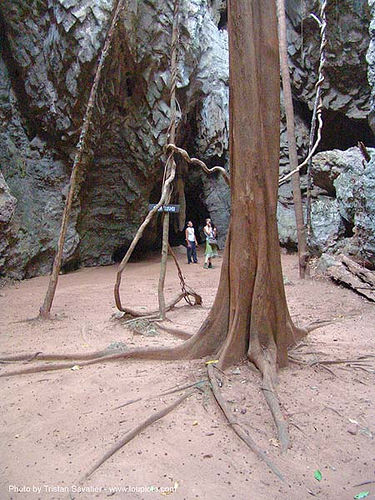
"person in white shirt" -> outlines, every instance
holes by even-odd
[[[192,221],[188,221],[186,230],[185,231],[185,237],[187,245],[187,254],[188,264],[192,264],[192,258],[194,263],[198,263],[196,251],[197,242],[195,234],[195,232]]]

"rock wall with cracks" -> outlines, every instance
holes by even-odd
[[[334,167],[340,171],[340,179],[349,179],[345,172],[351,172],[350,181],[360,193],[371,182],[369,169],[362,167],[363,158],[356,146],[360,140],[369,148],[375,145],[373,131],[373,96],[375,79],[371,78],[372,42],[373,32],[369,28],[375,13],[372,1],[358,0],[345,0],[338,2],[327,2],[327,34],[326,59],[322,92],[324,125],[320,149],[313,166],[312,219],[311,251],[317,255],[327,251],[334,252],[344,250],[372,268],[375,264],[371,233],[375,228],[375,223],[371,215],[366,222],[367,229],[358,236],[361,231],[353,221],[345,219],[344,212],[357,213],[357,220],[364,211],[357,206],[355,199],[343,196],[340,190],[331,189],[327,193],[319,184],[319,169],[324,170]],[[300,139],[299,156],[301,161],[306,153],[303,149],[307,143],[308,126],[314,103],[319,57],[319,25],[310,13],[320,16],[320,1],[287,0],[288,48],[297,126],[297,144]],[[280,243],[288,247],[295,248],[297,238],[293,205],[289,183],[280,187],[278,213]],[[280,169],[283,174],[290,171],[286,155],[281,156]],[[306,192],[306,180],[303,174],[301,179],[302,193]],[[372,210],[370,196],[367,209],[370,215]]]
[[[0,67],[0,164],[3,177],[0,181],[0,275],[27,277],[49,272],[56,243],[74,153],[97,61],[113,8],[113,0],[57,0],[3,0],[0,9],[1,54]],[[103,76],[94,116],[90,146],[74,204],[64,251],[64,261],[67,266],[109,264],[126,249],[148,209],[148,203],[158,201],[165,157],[163,151],[169,119],[169,59],[172,16],[172,3],[164,0],[130,1],[119,27]],[[225,0],[181,0],[180,33],[177,98],[179,105],[177,144],[206,161],[209,166],[219,164],[228,167],[228,60]],[[330,4],[328,18],[330,25],[327,75],[324,94],[324,106],[330,113],[325,135],[332,141],[336,117],[345,117],[351,124],[371,118],[371,91],[366,78],[365,56],[369,42],[370,9],[365,1],[345,0]],[[306,153],[318,58],[319,28],[309,15],[311,11],[319,12],[319,1],[287,0],[289,52],[296,111],[298,151],[301,159]],[[218,226],[221,244],[225,238],[230,209],[229,192],[222,180],[205,176],[180,164],[185,180],[187,193],[194,193]],[[290,185],[280,188],[280,235],[282,243],[294,245],[295,241]],[[143,248],[157,243],[159,226],[155,220],[142,239]],[[281,121],[281,171],[288,172],[285,123]]]
[[[14,214],[2,223],[1,273],[22,278],[49,271],[56,242],[74,153],[98,57],[109,22],[113,5],[112,0],[87,1],[59,0],[17,1],[5,0],[1,6],[2,45],[0,71],[0,109],[3,126],[0,133],[0,163],[5,182],[3,192],[14,199]],[[112,263],[113,255],[127,247],[148,209],[148,203],[156,201],[159,193],[165,158],[163,152],[169,120],[169,62],[172,14],[172,3],[161,0],[138,2],[130,0],[114,40],[110,56],[105,68],[96,105],[90,148],[77,192],[64,251],[64,263],[90,265]],[[214,4],[209,9],[205,0],[181,1],[178,85],[178,145],[193,147],[192,154],[199,149],[205,157],[227,157],[228,66],[227,33],[217,27],[222,5]],[[151,246],[158,236],[155,222],[144,235],[142,246]],[[192,139],[192,129],[198,131],[198,137]],[[226,201],[229,194],[221,187]],[[219,231],[225,237],[224,224]],[[210,192],[209,181],[204,191]]]

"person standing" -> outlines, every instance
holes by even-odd
[[[186,230],[185,231],[185,237],[187,245],[187,254],[188,264],[192,263],[192,258],[194,263],[198,263],[196,251],[197,242],[195,234],[195,232],[192,221],[188,221]]]
[[[205,257],[205,262],[203,267],[206,269],[209,268],[213,268],[211,259],[218,256],[218,248],[216,238],[216,233],[217,235],[216,228],[212,228],[211,218],[206,218],[206,224],[203,230],[206,238]]]

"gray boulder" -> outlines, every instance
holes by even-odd
[[[335,198],[331,198],[331,211],[321,210],[322,196],[313,200],[312,220],[321,219],[321,225],[324,235],[324,222],[326,218],[327,228],[335,219],[338,231],[335,244],[330,245],[331,250],[343,250],[369,266],[375,266],[375,186],[374,163],[375,149],[367,148],[372,160],[367,164],[358,148],[351,148],[345,152],[337,150],[317,154],[313,161],[313,179],[315,183],[325,188],[328,192],[335,194]],[[325,251],[324,247],[318,244],[316,250],[322,249]],[[341,241],[340,238],[346,236]]]

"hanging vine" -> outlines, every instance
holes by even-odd
[[[318,80],[316,86],[316,95],[311,125],[309,145],[309,159],[307,169],[307,219],[306,223],[308,240],[311,236],[311,203],[312,179],[311,171],[312,165],[312,155],[310,155],[313,148],[316,130],[316,122],[319,121],[318,132],[318,137],[316,142],[321,139],[322,121],[322,99],[321,95],[322,91],[322,85],[325,78],[324,75],[324,68],[326,61],[326,54],[325,49],[327,42],[327,37],[326,33],[327,27],[326,14],[327,0],[323,0],[321,5],[320,18],[312,14],[313,19],[317,22],[320,28],[321,43],[320,46],[320,59],[318,75]]]
[[[158,211],[160,207],[169,203],[172,195],[172,184],[176,176],[176,164],[174,156],[178,152],[188,164],[195,164],[199,166],[207,173],[220,172],[223,176],[228,185],[230,185],[229,177],[224,168],[217,166],[210,169],[200,160],[190,157],[186,151],[175,146],[176,135],[177,103],[176,94],[177,72],[177,58],[179,38],[178,22],[179,12],[179,0],[175,0],[174,7],[171,49],[171,68],[170,91],[170,122],[167,134],[168,142],[166,146],[167,159],[164,170],[161,196],[159,202],[150,211],[139,228],[129,248],[119,266],[114,289],[115,302],[118,309],[123,312],[136,316],[149,316],[157,313],[139,313],[122,305],[120,294],[120,287],[123,272],[135,247],[152,218]],[[159,317],[165,320],[165,314],[184,298],[189,305],[198,305],[202,303],[202,297],[191,288],[187,286],[176,258],[168,242],[169,236],[169,213],[163,213],[163,222],[162,251],[160,273],[158,287]],[[182,293],[167,306],[165,302],[164,289],[168,251],[171,253],[177,268],[181,285]]]
[[[327,0],[323,0],[321,5],[320,20],[315,14],[311,14],[312,18],[319,24],[321,41],[320,46],[320,54],[318,74],[318,78],[315,86],[316,90],[316,94],[310,131],[309,150],[306,158],[296,169],[279,179],[279,185],[281,185],[292,177],[294,173],[300,170],[307,165],[311,172],[311,166],[312,158],[316,151],[321,141],[323,124],[322,113],[322,86],[325,79],[324,74],[324,68],[326,61],[326,56],[325,49],[327,42],[326,28],[327,30],[326,14]]]

